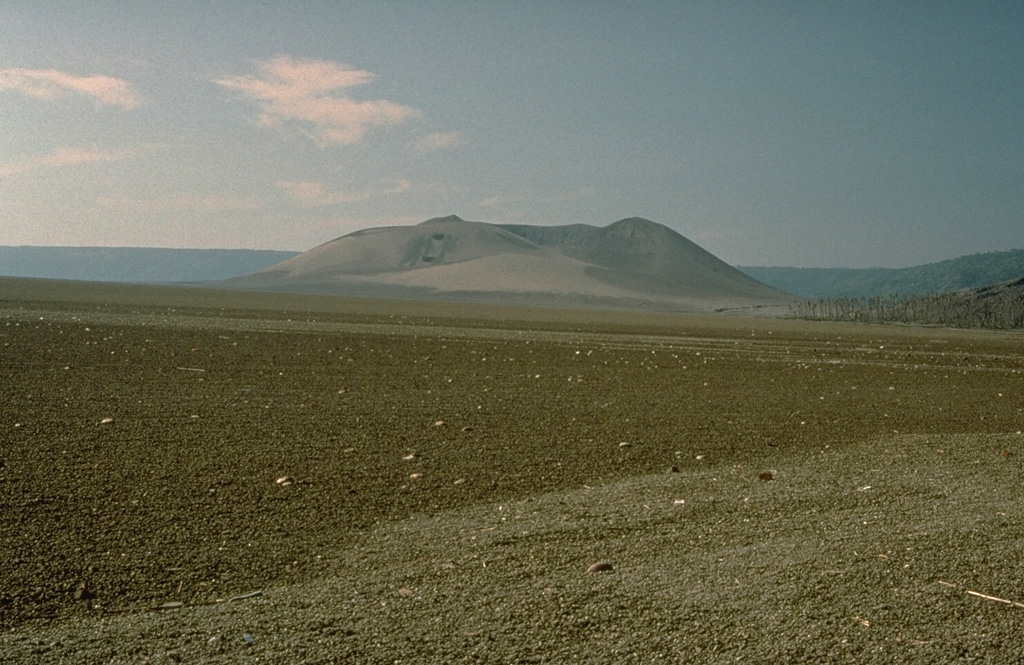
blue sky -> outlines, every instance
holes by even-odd
[[[327,2],[0,2],[0,244],[306,249],[363,227],[416,223],[441,214],[497,223],[605,225],[627,216],[642,216],[667,225],[734,265],[910,266],[971,253],[1024,247],[1024,3],[1017,2]]]

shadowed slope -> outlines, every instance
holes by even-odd
[[[645,219],[633,217],[621,220],[603,228],[581,225],[555,227],[502,226],[539,244],[557,246],[564,254],[593,265],[588,270],[588,274],[619,287],[661,294],[684,293],[705,296],[745,296],[755,298],[773,298],[780,293],[740,272],[670,228]]]

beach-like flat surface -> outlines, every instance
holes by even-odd
[[[555,310],[10,280],[0,282],[0,662],[207,663],[438,663],[1013,662],[1024,654],[1024,609],[975,594],[1024,603],[1024,434],[1024,339],[1021,334],[796,322],[782,319]],[[586,572],[597,561],[612,570]]]

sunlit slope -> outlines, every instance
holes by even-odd
[[[562,226],[497,225],[449,217],[431,219],[416,226],[385,227],[362,230],[334,240],[257,273],[226,282],[231,287],[401,297],[419,297],[526,302],[700,310],[777,305],[791,301],[792,297],[757,281],[730,266],[667,227],[641,218],[625,219],[603,228],[581,224]]]

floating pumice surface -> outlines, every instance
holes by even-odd
[[[192,306],[129,290],[124,300],[0,296],[0,662],[22,663],[97,662],[383,662],[423,663],[1008,662],[1024,648],[1024,573],[1018,561],[1024,528],[1022,349],[1019,335],[704,316],[537,311],[330,300],[297,312],[282,295],[240,308],[227,295],[202,294]]]

